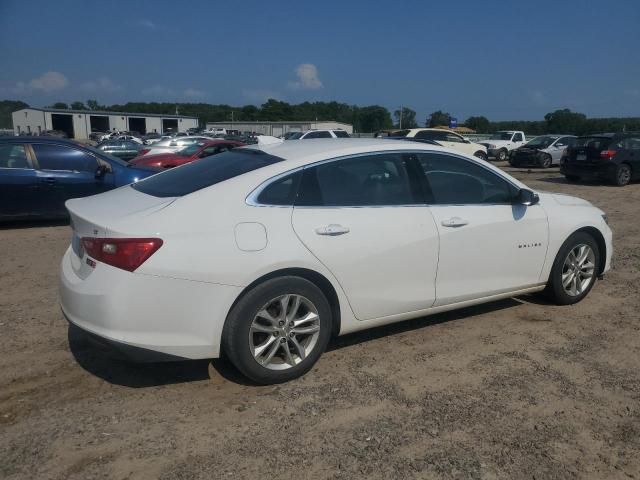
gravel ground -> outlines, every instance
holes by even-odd
[[[26,225],[1,229],[0,300],[0,478],[84,479],[95,478],[159,478],[163,479],[222,478],[422,478],[640,478],[640,256],[640,184],[619,188],[601,185],[568,185],[556,170],[511,171],[535,189],[577,194],[608,212],[614,235],[614,268],[580,305],[555,307],[532,295],[371,330],[335,340],[314,369],[303,378],[280,386],[260,387],[249,385],[224,361],[142,365],[126,364],[89,345],[81,333],[68,327],[57,305],[58,263],[69,241],[70,231],[67,225]]]

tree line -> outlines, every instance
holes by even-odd
[[[124,104],[102,105],[93,99],[84,102],[76,101],[69,104],[60,102],[54,103],[51,108],[67,109],[159,114],[171,115],[176,114],[198,117],[202,127],[208,122],[240,121],[323,121],[332,120],[353,125],[356,132],[375,132],[400,128],[414,128],[419,127],[415,111],[409,107],[403,107],[394,111],[392,116],[388,109],[379,105],[359,106],[336,102],[305,102],[298,104],[292,104],[274,99],[270,99],[260,106],[248,105],[237,107],[224,104],[190,103],[129,102]],[[491,121],[483,116],[472,116],[459,123],[474,130],[478,133],[490,133],[500,130],[522,130],[531,136],[547,133],[562,133],[579,135],[602,132],[640,131],[640,117],[624,118],[589,118],[584,114],[565,109],[560,109],[545,115],[542,121]],[[12,129],[11,112],[30,106],[23,101],[0,100],[0,128]],[[452,117],[450,113],[439,110],[427,116],[423,125],[427,127],[448,126]]]

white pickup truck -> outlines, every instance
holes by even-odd
[[[500,161],[507,160],[509,152],[525,144],[526,140],[524,132],[520,131],[499,131],[491,135],[490,139],[479,142],[480,144],[485,146],[489,157],[493,157]]]

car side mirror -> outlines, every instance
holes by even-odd
[[[520,189],[517,194],[513,203],[528,206],[532,206],[538,204],[540,199],[538,194],[530,190],[526,189]]]
[[[96,169],[95,174],[95,178],[98,179],[104,177],[104,175],[108,172],[108,168],[106,165],[100,164]]]

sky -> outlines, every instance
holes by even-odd
[[[569,108],[592,117],[640,116],[640,0],[565,0],[525,2],[496,0],[418,1],[252,1],[144,1],[0,0],[0,99],[20,99],[35,107],[94,98],[102,105],[137,101],[225,103],[235,106],[264,103],[270,97],[296,104],[303,101],[337,101],[361,106],[379,104],[393,112],[401,105],[414,109],[420,124],[434,110],[443,110],[462,120],[472,115],[483,115],[492,120],[539,120],[553,109]]]

